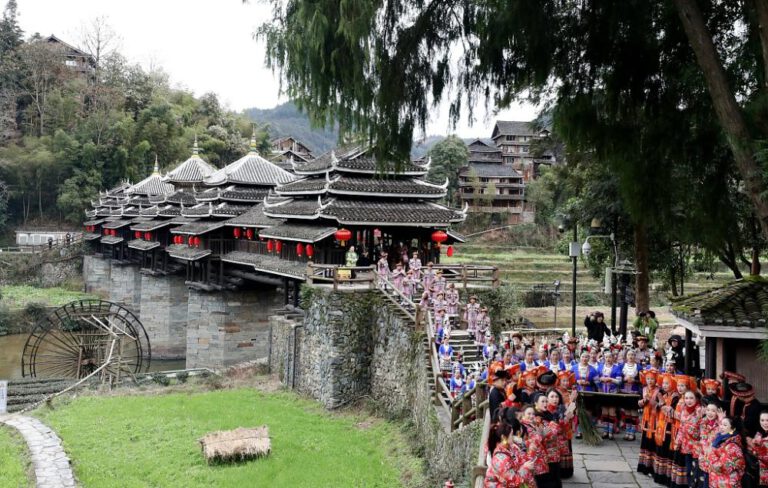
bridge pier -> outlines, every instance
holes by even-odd
[[[85,284],[85,291],[102,297],[107,298],[111,296],[111,260],[92,255],[85,255],[83,262],[83,276]]]
[[[112,261],[111,270],[111,283],[109,299],[114,302],[122,304],[132,311],[137,317],[140,317],[141,307],[141,274],[138,266],[130,264],[122,264]]]
[[[189,293],[182,277],[170,275],[166,276],[155,276],[148,274],[142,274],[140,300],[141,319],[148,333],[152,350],[152,359],[180,359],[186,357],[186,331]]]

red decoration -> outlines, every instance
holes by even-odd
[[[198,236],[197,235],[194,239],[195,248],[196,247],[200,247],[201,243],[201,238]]]
[[[307,257],[311,259],[313,257],[314,253],[314,249],[312,244],[307,244],[306,249],[306,253]]]
[[[190,246],[193,246],[194,244],[194,238],[193,236],[189,236],[187,240],[187,244]]]
[[[144,239],[148,241],[150,241],[152,238],[152,234],[150,232],[146,232],[144,235]]]
[[[272,241],[271,239],[267,241],[267,251],[271,253],[273,251],[274,247],[273,240]]]
[[[302,257],[302,256],[304,253],[304,246],[302,243],[298,243],[296,246],[296,252],[298,257]]]
[[[113,236],[117,236],[117,231],[116,229],[112,229],[111,234]]]
[[[140,239],[141,237],[141,232],[139,231],[135,231],[134,235],[135,239]]]
[[[340,229],[335,232],[335,237],[338,242],[339,240],[341,247],[345,246],[346,242],[346,241],[350,240],[352,236],[352,232],[347,229],[343,228]]]
[[[104,235],[110,235],[110,233],[108,229],[104,229]]]
[[[447,249],[447,255],[448,257],[452,257],[454,254],[454,249],[452,245],[449,245]]]
[[[246,231],[246,237],[248,240],[252,240],[254,236],[254,231],[252,228],[248,228]]]
[[[282,243],[279,239],[278,241],[277,239],[275,247],[277,253],[280,253],[282,249]]]
[[[239,239],[240,238],[242,233],[241,229],[236,227],[236,228],[233,229],[233,234],[235,239]]]
[[[438,245],[444,242],[448,239],[448,235],[444,231],[438,230],[434,232],[433,232],[431,236],[432,240],[433,241],[437,243]]]

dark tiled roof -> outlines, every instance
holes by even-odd
[[[104,218],[105,223],[106,222],[113,222],[117,221],[122,220],[122,218],[118,216],[111,216]]]
[[[83,225],[86,226],[93,226],[98,225],[106,221],[103,219],[96,219],[94,220],[90,220],[83,222]]]
[[[279,185],[275,190],[281,194],[318,194],[324,192],[327,182],[325,178],[306,178],[304,179],[283,185]]]
[[[212,212],[212,216],[223,217],[230,217],[240,215],[244,213],[250,209],[253,205],[239,205],[226,202],[223,202],[219,204],[214,206]]]
[[[672,299],[672,311],[676,315],[698,325],[730,325],[740,327],[764,327],[768,318],[768,280],[749,278],[688,296]]]
[[[148,232],[154,231],[161,228],[171,225],[173,223],[169,220],[151,220],[153,221],[144,222],[136,224],[131,226],[131,230],[135,231]]]
[[[185,216],[210,216],[212,212],[213,204],[210,202],[198,204],[190,207],[185,207],[181,210],[181,214]]]
[[[219,200],[220,188],[210,188],[203,191],[195,192],[194,195],[194,199],[198,202],[206,202],[210,201],[214,202]]]
[[[212,254],[212,250],[189,247],[185,245],[174,245],[166,247],[166,250],[172,258],[190,261],[196,261]]]
[[[315,218],[320,207],[319,203],[315,200],[290,200],[284,203],[272,205],[265,205],[263,211],[267,216],[277,218],[291,217],[298,218]]]
[[[260,237],[312,243],[317,242],[333,234],[337,231],[336,227],[323,226],[303,225],[289,223],[285,223],[264,229],[258,233]]]
[[[356,200],[336,200],[322,210],[321,217],[337,219],[339,223],[351,225],[356,224],[398,225],[411,226],[447,226],[452,223],[464,221],[463,213],[440,205],[422,202],[383,202]]]
[[[230,263],[253,266],[255,270],[260,272],[304,280],[306,271],[306,264],[299,262],[290,261],[271,256],[238,251],[234,251],[226,254],[221,257],[222,261]]]
[[[272,226],[280,222],[279,220],[268,217],[264,214],[262,206],[257,206],[238,216],[225,221],[226,226],[239,227],[251,227],[264,228]]]
[[[467,238],[463,235],[453,230],[449,229],[445,232],[456,241],[463,243],[466,242]]]
[[[140,213],[141,216],[149,216],[147,217],[157,216],[159,211],[158,207],[155,205],[150,207],[141,209],[139,213]]]
[[[163,181],[175,183],[202,183],[204,179],[215,173],[216,169],[198,156],[193,154],[190,158],[183,162],[178,166],[163,177]]]
[[[123,237],[115,236],[103,236],[100,242],[104,244],[111,245],[115,245],[120,243],[123,242],[124,238]]]
[[[494,139],[498,135],[525,135],[529,136],[536,135],[530,121],[497,121],[496,125],[493,131],[493,135]]]
[[[148,251],[160,247],[161,245],[158,241],[148,241],[140,239],[135,239],[128,242],[128,247],[134,249],[142,251]]]
[[[104,224],[102,227],[105,229],[118,229],[127,226],[131,224],[131,220],[117,220]]]
[[[349,172],[375,174],[383,172],[395,172],[395,165],[385,165],[383,168],[379,166],[375,159],[363,156],[358,158],[340,161],[337,164],[337,170],[343,172]],[[415,164],[411,162],[407,162],[402,165],[397,172],[397,174],[412,175],[422,175],[428,173],[428,168]]]
[[[83,239],[86,240],[90,241],[98,239],[101,237],[101,234],[95,233],[83,233]]]
[[[430,198],[440,198],[446,194],[446,189],[440,186],[413,179],[401,179],[391,178],[387,179],[379,178],[371,178],[347,176],[343,176],[330,184],[329,189],[331,193],[352,195],[371,194],[396,197],[400,196]]]
[[[172,217],[181,215],[181,208],[177,206],[173,205],[167,205],[167,206],[159,208],[158,212],[158,216],[165,217]]]
[[[218,229],[224,226],[224,222],[220,221],[214,222],[194,222],[182,225],[171,230],[171,234],[201,235]]]
[[[131,186],[128,182],[124,182],[106,191],[106,195],[117,196],[123,196],[126,192]]]
[[[470,168],[474,169],[478,177],[494,177],[517,178],[522,178],[522,175],[510,165],[504,164],[496,164],[490,163],[486,164],[480,163],[472,163],[471,165],[460,168],[459,173],[461,175],[468,175],[470,172]]]
[[[230,183],[237,183],[249,185],[258,185],[273,186],[277,184],[289,182],[295,179],[295,176],[263,158],[253,151],[251,151],[243,157],[236,161],[217,171],[205,179],[206,184],[213,185],[222,185]]]
[[[122,214],[123,216],[132,217],[138,217],[139,215],[139,208],[137,207],[131,206],[127,206],[123,208]]]
[[[172,193],[174,189],[173,185],[163,182],[163,178],[158,174],[153,174],[133,186],[127,191],[129,194],[152,195],[162,195]]]
[[[169,220],[169,222],[174,225],[180,225],[195,222],[199,220],[200,219],[194,218],[190,218],[181,216],[177,216],[173,218]]]
[[[235,186],[221,191],[220,198],[225,201],[240,202],[245,202],[260,203],[269,192],[267,189],[261,188],[252,188],[239,186]]]

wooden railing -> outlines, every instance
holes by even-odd
[[[0,248],[0,253],[4,252],[23,253],[37,253],[55,249],[65,248],[79,243],[83,241],[82,234],[76,233],[71,236],[69,240],[65,239],[56,239],[48,243],[30,245],[12,246]]]
[[[487,386],[487,382],[477,382],[473,388],[463,393],[462,396],[454,400],[451,404],[451,431],[456,430],[483,417],[484,413],[488,409]]]
[[[491,413],[487,408],[483,417],[483,428],[476,463],[473,469],[473,477],[474,481],[472,485],[476,488],[483,488],[484,484],[484,480],[487,468],[486,455],[485,447],[486,447],[489,435],[491,423]]]
[[[432,315],[429,310],[423,310],[423,316],[426,317],[425,323],[428,342],[429,359],[432,371],[432,376],[431,381],[434,386],[434,392],[435,396],[434,401],[435,405],[441,406],[445,409],[446,413],[450,413],[451,408],[449,403],[444,398],[451,398],[450,391],[442,377],[442,372],[439,365],[439,358],[435,346],[435,339]]]
[[[457,286],[466,290],[470,288],[497,288],[500,284],[500,273],[498,268],[494,266],[463,264],[442,264],[433,266],[434,271],[441,270],[447,283],[453,283]]]
[[[334,290],[338,290],[339,285],[359,283],[366,283],[370,289],[375,287],[377,278],[374,266],[358,267],[349,267],[340,265],[318,264],[309,261],[306,272],[307,283],[311,285],[318,284],[331,284]]]
[[[414,322],[416,329],[419,326],[423,315],[419,313],[419,307],[408,297],[394,286],[388,279],[381,277],[374,268],[373,272],[380,288],[384,294],[390,301],[394,305],[405,314],[406,314],[409,319]]]

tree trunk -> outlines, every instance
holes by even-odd
[[[759,246],[755,245],[752,249],[752,257],[750,271],[750,276],[758,276],[761,274],[760,251]]]
[[[696,0],[673,0],[687,36],[702,71],[718,118],[732,151],[736,165],[744,182],[746,192],[750,199],[760,223],[764,235],[768,238],[768,201],[763,197],[764,191],[761,170],[755,158],[755,146],[744,119],[743,113],[736,100],[734,94],[730,88],[721,62]]]
[[[764,0],[752,0],[752,4],[755,10],[757,21],[758,35],[760,40],[762,53],[763,69],[764,76],[763,85],[764,90],[768,91],[768,3]]]
[[[671,292],[673,297],[677,297],[678,295],[676,280],[676,267],[672,266],[669,271],[669,280]]]
[[[735,251],[731,243],[728,242],[722,252],[718,253],[718,258],[731,270],[733,274],[735,279],[742,279],[743,276],[739,267]]]
[[[636,278],[636,292],[635,297],[637,310],[641,311],[645,311],[649,310],[649,284],[650,280],[649,273],[649,255],[647,239],[647,233],[644,224],[637,224],[634,229],[635,264],[637,273]]]

